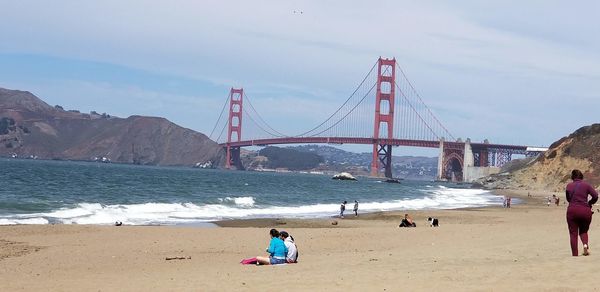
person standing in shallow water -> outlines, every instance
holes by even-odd
[[[592,205],[598,201],[598,194],[593,187],[583,180],[583,175],[580,170],[574,169],[571,174],[571,178],[573,181],[566,186],[566,199],[569,203],[567,210],[566,216],[570,237],[570,245],[572,253],[572,256],[578,256],[578,234],[581,239],[583,246],[583,255],[585,256],[589,255],[588,234],[589,227],[592,219]],[[588,201],[589,195],[592,198]]]
[[[356,199],[355,202],[353,210],[355,214],[355,217],[359,216],[358,215],[357,210],[358,212],[358,202]]]
[[[343,201],[340,207],[340,218],[344,218],[345,205],[347,204],[347,201]]]

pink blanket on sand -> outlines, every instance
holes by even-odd
[[[257,262],[257,261],[256,257],[251,258],[243,259],[240,263],[245,265],[252,264],[256,264]]]

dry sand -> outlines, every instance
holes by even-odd
[[[592,291],[597,289],[595,278],[600,254],[600,220],[593,221],[590,233],[591,257],[571,257],[565,215],[566,205],[546,207],[544,197],[552,193],[532,193],[533,198],[528,199],[525,191],[513,195],[525,195],[525,202],[510,209],[496,208],[411,212],[418,228],[397,228],[403,212],[371,214],[340,220],[337,226],[330,225],[334,219],[318,220],[253,220],[225,222],[226,228],[165,227],[155,226],[78,226],[72,225],[0,226],[0,291],[291,291]],[[299,263],[280,266],[239,265],[241,258],[263,255],[269,241],[268,230],[272,227],[287,230],[296,238],[300,253]],[[440,228],[428,227],[425,220],[430,215],[440,219]],[[187,259],[166,261],[166,257],[182,257]]]

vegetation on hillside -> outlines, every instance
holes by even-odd
[[[266,147],[259,151],[259,155],[267,157],[266,167],[271,168],[286,168],[290,170],[305,170],[314,168],[324,161],[321,156],[311,153],[302,152],[291,149],[275,147]]]
[[[4,118],[0,118],[0,135],[4,135],[9,133],[9,131],[14,131],[15,126],[15,122],[12,118],[2,117]]]

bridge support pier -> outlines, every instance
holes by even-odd
[[[380,145],[376,144],[372,146],[374,146],[373,157],[371,168],[371,176],[379,176],[379,169],[383,167],[384,171],[385,177],[389,178],[393,178],[392,169],[392,145]]]
[[[474,167],[474,157],[471,145],[471,142],[469,138],[466,139],[464,146],[463,162],[462,169],[462,181],[471,182],[474,178],[471,176],[471,172],[469,171],[468,170]]]
[[[232,147],[228,145],[226,148],[226,166],[229,170],[233,167],[234,167],[238,170],[243,170],[244,168],[241,159],[241,148],[239,147]]]
[[[464,159],[464,153],[465,147],[463,143],[457,142],[446,142],[442,139],[440,142],[440,155],[438,158],[438,180],[463,181]]]

